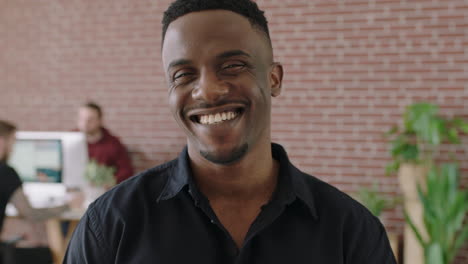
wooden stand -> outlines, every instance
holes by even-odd
[[[423,238],[427,238],[427,234],[425,230],[423,219],[423,208],[418,196],[417,186],[425,187],[427,170],[425,167],[412,164],[401,164],[398,175],[400,183],[400,187],[403,193],[404,199],[404,208],[410,218],[421,233]],[[404,229],[404,245],[403,256],[404,264],[424,264],[424,251],[410,226],[406,222]]]

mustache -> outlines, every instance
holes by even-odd
[[[245,100],[221,100],[219,101],[214,103],[202,102],[197,103],[193,105],[188,106],[184,108],[184,113],[186,113],[192,110],[201,109],[213,108],[221,106],[228,104],[242,104],[246,106],[250,105],[249,104],[249,102]]]

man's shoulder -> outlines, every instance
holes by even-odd
[[[121,142],[120,138],[110,131],[108,128],[102,127],[102,131],[106,142],[107,142],[120,145],[121,143]]]
[[[347,194],[332,185],[307,174],[302,174],[303,181],[309,190],[313,195],[318,217],[318,224],[321,230],[328,236],[333,238],[333,234],[338,236],[336,241],[342,241],[344,257],[351,263],[363,263],[367,261],[378,263],[395,263],[391,251],[384,228],[379,219],[372,214],[369,210]]]
[[[3,181],[7,176],[9,179],[14,178],[19,178],[19,176],[15,169],[9,165],[5,163],[0,163],[0,174],[2,178],[3,176]]]
[[[331,184],[321,180],[314,176],[303,172],[298,175],[301,184],[304,184],[304,188],[313,198],[318,215],[328,215],[328,216],[341,218],[346,217],[353,217],[351,218],[366,216],[371,216],[367,209],[352,197]]]
[[[9,173],[15,170],[7,164],[3,162],[0,162],[0,172],[4,173],[8,172]]]
[[[14,168],[5,163],[0,163],[0,175],[2,183],[1,188],[3,192],[8,192],[13,191],[20,186],[21,186],[22,182],[18,174]]]
[[[120,244],[120,240],[126,231],[131,237],[133,231],[143,226],[142,220],[157,216],[158,210],[158,197],[169,179],[177,167],[177,159],[146,170],[120,183],[102,195],[90,204],[85,214],[80,221],[80,224],[74,236],[75,243],[80,243],[80,240],[95,243],[90,240],[96,239],[101,247],[107,247],[107,251],[116,252]],[[85,237],[91,234],[95,237],[89,240]]]

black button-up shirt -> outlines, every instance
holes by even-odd
[[[289,162],[287,155],[281,146],[272,143],[273,157],[280,162],[280,168],[277,188],[270,202],[262,207],[260,213],[249,229],[242,248],[238,248],[229,234],[217,218],[205,196],[199,192],[192,177],[186,148],[177,159],[149,170],[120,184],[95,201],[89,208],[76,229],[68,247],[64,263],[200,263],[204,264],[253,263],[273,263],[364,264],[396,264],[383,226],[368,210],[345,194],[330,185],[300,171]]]

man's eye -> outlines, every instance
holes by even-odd
[[[226,63],[222,65],[219,71],[220,74],[223,74],[227,76],[235,76],[242,73],[246,68],[246,64],[238,62],[234,63],[230,62],[232,63]]]
[[[176,74],[173,79],[175,80],[189,75],[191,73],[183,72],[185,73]]]
[[[193,74],[193,72],[187,71],[182,71],[184,72],[179,72],[173,75],[175,76],[172,78],[172,82],[175,83],[179,84],[184,83],[190,79],[190,78]]]
[[[233,63],[235,64],[231,64],[223,65],[222,70],[232,71],[233,70],[239,70],[244,68],[245,66],[245,64],[239,63]]]

